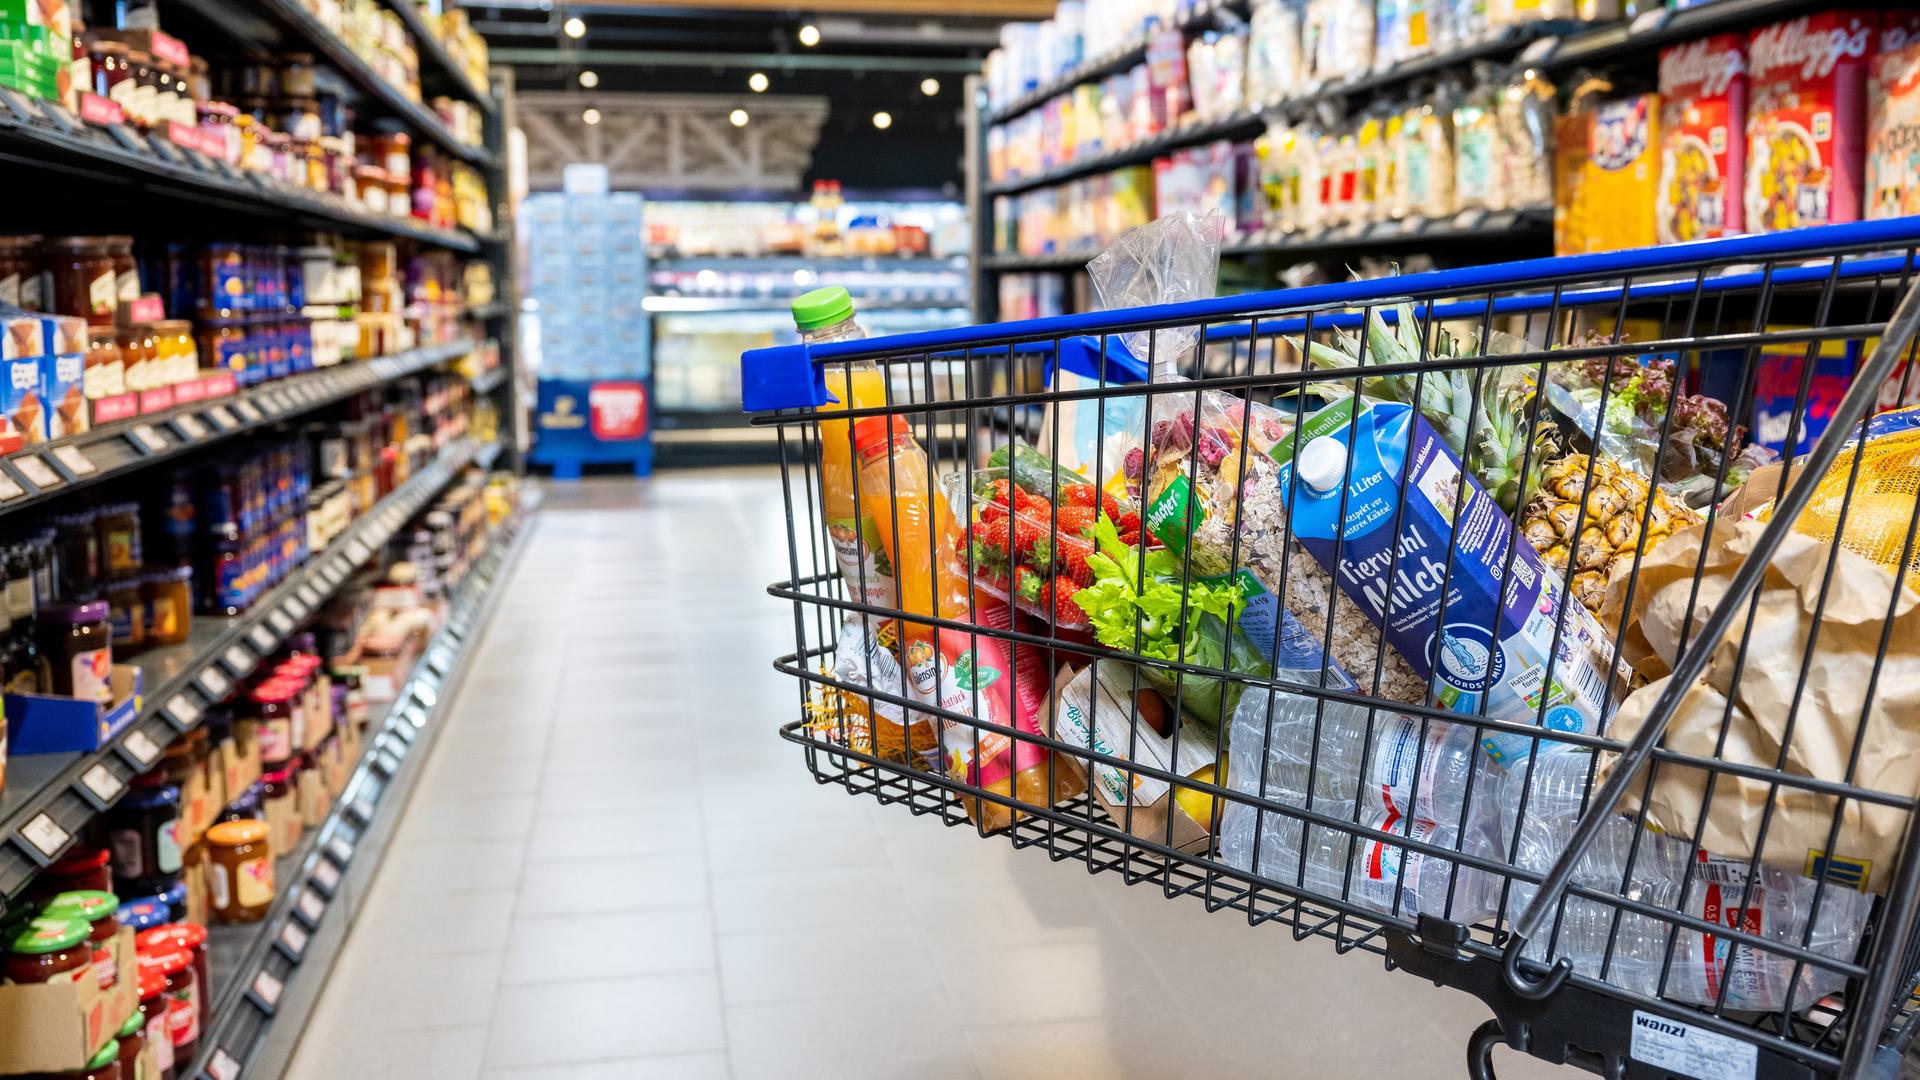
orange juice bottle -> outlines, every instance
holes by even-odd
[[[939,553],[957,542],[958,526],[942,494],[934,485],[926,455],[913,436],[906,417],[867,417],[853,423],[854,445],[860,457],[860,492],[879,543],[892,567],[899,610],[906,613],[966,621],[969,617],[966,582]],[[904,620],[901,629],[903,664],[917,693],[930,696],[937,693],[936,628]]]
[[[886,387],[880,371],[870,360],[829,365],[824,373],[826,385],[836,402],[820,406],[821,472],[822,498],[829,535],[851,600],[889,608],[894,602],[893,574],[875,535],[870,501],[885,497],[886,488],[864,489],[856,499],[854,450],[847,420],[828,419],[826,415],[848,409],[886,405]],[[852,302],[845,288],[831,287],[811,291],[794,300],[791,310],[804,345],[865,338],[864,331],[855,320]]]

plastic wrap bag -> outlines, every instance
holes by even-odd
[[[1292,0],[1258,0],[1252,11],[1248,49],[1247,98],[1252,104],[1261,105],[1289,97],[1303,88],[1306,74],[1302,46],[1301,6]]]
[[[1403,113],[1398,152],[1407,214],[1435,219],[1451,216],[1457,209],[1455,198],[1455,168],[1453,148],[1451,111],[1436,93],[1424,101],[1417,101]]]
[[[1552,179],[1552,157],[1556,90],[1535,69],[1527,69],[1517,75],[1501,90],[1498,107],[1498,119],[1505,162],[1506,204],[1511,207],[1536,207],[1550,204],[1553,196]]]
[[[1181,210],[1121,234],[1109,249],[1086,264],[1100,309],[1113,310],[1211,298],[1215,293],[1224,220],[1217,212],[1200,216]],[[1133,331],[1118,336],[1135,358],[1151,361],[1155,381],[1177,372],[1184,358],[1197,342],[1201,328],[1189,325],[1150,331]]]

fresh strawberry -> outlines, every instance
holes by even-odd
[[[1004,517],[996,520],[983,520],[977,528],[980,541],[987,550],[997,553],[1000,560],[1006,560],[1009,556],[1010,521]]]
[[[1094,505],[1096,488],[1089,484],[1070,484],[1063,489],[1062,505],[1090,507]]]
[[[1096,511],[1090,506],[1074,506],[1062,506],[1058,511],[1057,530],[1062,537],[1072,537],[1085,535],[1090,529],[1095,519]]]
[[[983,522],[1006,521],[1008,517],[1008,508],[1004,503],[996,502],[990,502],[981,508],[980,518]]]
[[[989,486],[989,501],[1004,506],[1009,503],[1009,493],[1012,487],[1007,479],[994,479]]]
[[[1025,553],[1025,562],[1037,570],[1050,574],[1055,568],[1056,550],[1055,546],[1056,538],[1050,534],[1043,535],[1035,541],[1031,549]]]
[[[1021,489],[1013,488],[1014,506],[1016,511],[1040,521],[1050,520],[1053,508],[1052,504],[1045,498],[1030,494]]]
[[[1140,518],[1136,512],[1130,511],[1121,515],[1108,515],[1114,519],[1116,531],[1122,534],[1133,532],[1137,534],[1140,528]]]
[[[1063,563],[1065,575],[1076,584],[1082,586],[1091,584],[1094,576],[1087,562],[1096,549],[1092,541],[1075,537],[1062,537],[1059,542],[1059,553]]]
[[[1139,543],[1140,535],[1138,530],[1124,531],[1119,534],[1119,538],[1122,543],[1133,547]]]
[[[1029,556],[1033,550],[1036,543],[1048,535],[1047,528],[1023,517],[1015,519],[1013,533],[1015,551],[1018,556]]]
[[[1030,604],[1041,603],[1049,580],[1029,568],[1023,566],[1016,569],[1014,580],[1014,593],[1021,600]]]
[[[1119,505],[1114,497],[1106,492],[1101,492],[1101,508],[1103,513],[1111,519],[1119,520],[1120,516]]]
[[[1055,624],[1083,625],[1088,622],[1087,614],[1073,599],[1079,588],[1068,588],[1063,586],[1059,589],[1052,608]]]

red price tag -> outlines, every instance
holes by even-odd
[[[122,123],[126,120],[124,111],[119,104],[101,96],[88,92],[81,92],[79,99],[79,115],[87,122],[103,126]]]
[[[197,150],[201,148],[202,142],[198,128],[182,124],[177,121],[168,121],[166,130],[169,141],[179,146]]]
[[[153,390],[143,391],[139,393],[140,409],[141,413],[152,413],[166,410],[172,408],[175,404],[172,386],[167,386]]]
[[[182,68],[189,67],[191,62],[189,51],[182,41],[158,30],[150,31],[151,52],[154,57],[168,62]]]
[[[175,384],[173,388],[176,406],[203,400],[206,396],[205,380],[194,380]],[[148,322],[156,320],[135,320]]]
[[[157,294],[149,293],[140,296],[128,304],[126,321],[131,324],[140,324],[161,321],[166,317],[161,297]]]
[[[236,392],[236,378],[231,371],[204,377],[201,382],[206,388],[205,397],[229,396]]]
[[[139,395],[130,393],[99,398],[94,403],[93,421],[97,426],[128,419],[139,414]]]
[[[647,432],[647,402],[645,384],[637,382],[602,382],[593,385],[588,394],[593,436],[602,441],[628,441],[643,438]]]

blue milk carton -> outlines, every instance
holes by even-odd
[[[1550,730],[1596,733],[1610,702],[1606,672],[1612,647],[1608,635],[1583,605],[1562,603],[1561,584],[1526,543],[1513,544],[1516,533],[1510,519],[1468,473],[1443,440],[1412,407],[1397,403],[1359,403],[1349,399],[1321,411],[1303,425],[1296,462],[1291,439],[1274,451],[1293,533],[1430,686],[1436,702],[1454,711],[1490,718],[1530,723],[1541,717]],[[1526,736],[1489,731],[1481,742],[1491,759],[1507,764],[1529,755],[1533,744]],[[1351,459],[1343,526],[1341,522],[1341,481]],[[1556,650],[1555,625],[1564,608],[1565,618]]]

